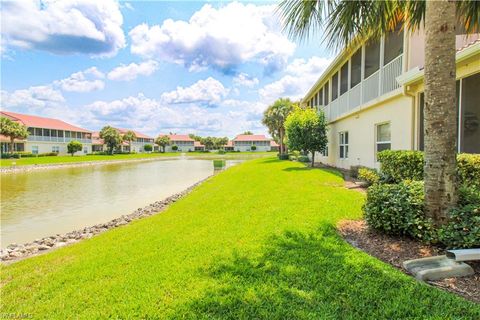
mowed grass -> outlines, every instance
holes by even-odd
[[[83,242],[1,268],[1,313],[31,314],[33,318],[64,319],[135,318],[150,319],[171,318],[194,319],[383,319],[425,318],[440,319],[475,319],[480,317],[480,307],[459,297],[419,282],[388,265],[352,247],[338,236],[334,226],[342,218],[360,218],[363,194],[343,188],[343,180],[336,172],[318,169],[309,169],[298,163],[265,158],[246,162],[222,172],[198,187],[190,194],[160,214],[105,233]]]
[[[179,152],[170,152],[168,153],[146,153],[126,154],[104,155],[91,155],[87,156],[83,155],[79,156],[57,156],[35,157],[29,157],[17,159],[0,159],[0,167],[10,167],[14,162],[16,166],[51,164],[58,164],[71,163],[95,161],[135,160],[163,157],[178,157],[183,154]],[[261,152],[252,152],[230,153],[220,155],[215,152],[210,153],[192,152],[182,153],[187,156],[210,157],[215,157],[232,158],[240,156],[251,156],[249,155],[262,156],[270,155],[273,153]]]

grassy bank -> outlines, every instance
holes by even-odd
[[[254,160],[231,168],[208,181],[163,213],[114,230],[72,246],[1,268],[1,312],[30,314],[35,318],[63,319],[72,318],[90,319],[103,318],[191,318],[340,319],[459,318],[472,319],[480,317],[480,307],[454,295],[418,282],[389,266],[350,246],[338,236],[334,226],[340,218],[360,218],[363,194],[343,188],[343,181],[338,174],[325,170],[304,168],[301,164],[267,158]]]
[[[100,161],[125,160],[133,160],[163,157],[177,157],[182,154],[178,152],[172,152],[168,153],[148,153],[126,154],[104,155],[100,155],[64,156],[57,156],[35,157],[16,159],[0,159],[0,167],[10,167],[14,162],[16,166],[54,164],[75,163],[79,162]],[[219,156],[227,158],[248,155],[270,155],[273,153],[256,152],[228,153],[224,155],[220,155],[215,152],[210,153],[192,152],[183,153],[187,156],[212,157],[217,157]]]

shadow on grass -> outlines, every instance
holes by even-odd
[[[469,318],[480,313],[480,309],[466,301],[420,283],[365,255],[360,253],[341,240],[332,226],[324,226],[315,233],[288,232],[270,239],[261,256],[253,257],[234,254],[229,260],[215,263],[209,270],[200,271],[209,281],[213,280],[216,286],[188,304],[179,306],[173,318],[243,319],[386,319],[438,317],[448,318],[460,315]]]
[[[320,170],[326,172],[327,172],[343,179],[344,178],[343,174],[339,171],[331,168],[319,167],[314,167],[305,166],[301,167],[288,167],[281,170],[289,172],[301,171],[316,170]]]

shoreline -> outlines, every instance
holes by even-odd
[[[103,160],[97,160],[77,162],[65,163],[61,163],[39,164],[19,166],[0,167],[0,174],[10,174],[21,173],[40,170],[57,169],[73,167],[84,167],[98,165],[103,165],[120,163],[135,162],[157,161],[160,160],[177,160],[182,156],[180,155],[176,156],[143,158],[133,159]]]
[[[21,244],[12,243],[5,248],[0,250],[0,262],[5,265],[14,263],[31,257],[40,255],[68,245],[73,244],[92,237],[104,232],[127,224],[135,220],[139,220],[153,215],[161,213],[167,209],[170,204],[174,203],[190,193],[194,189],[201,184],[212,177],[213,175],[208,176],[208,177],[197,182],[180,192],[172,195],[162,200],[157,201],[142,208],[139,208],[130,214],[124,215],[106,222],[86,227],[62,234],[58,234],[37,239],[32,242]]]

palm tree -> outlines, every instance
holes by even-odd
[[[290,99],[279,98],[281,99],[276,100],[273,105],[269,106],[264,112],[262,123],[268,127],[270,133],[274,139],[278,142],[280,154],[286,153],[286,148],[284,140],[285,138],[285,130],[284,123],[287,117],[293,109],[293,103]]]
[[[325,40],[329,47],[352,47],[371,39],[377,39],[385,33],[395,31],[396,27],[412,31],[424,24],[426,34],[425,53],[425,109],[424,113],[425,161],[424,173],[425,185],[425,200],[426,214],[434,220],[438,226],[446,222],[448,209],[457,204],[458,188],[456,180],[456,134],[455,47],[455,27],[458,21],[469,34],[480,28],[480,2],[472,0],[454,2],[446,0],[438,1],[350,1],[344,0],[322,1],[309,1],[284,0],[278,6],[286,30],[292,38],[305,40],[314,32],[324,28]]]
[[[26,127],[22,124],[5,117],[0,117],[0,134],[4,135],[10,139],[10,153],[14,153],[14,143],[15,139],[25,139],[28,137],[29,133]]]
[[[165,135],[161,136],[158,136],[155,141],[156,144],[162,147],[163,154],[164,152],[165,154],[165,150],[166,146],[170,144],[170,140],[169,136]]]
[[[131,147],[132,141],[134,141],[138,138],[137,137],[134,131],[128,130],[123,136],[123,141],[127,141],[129,145],[129,151],[132,152],[132,148]]]

